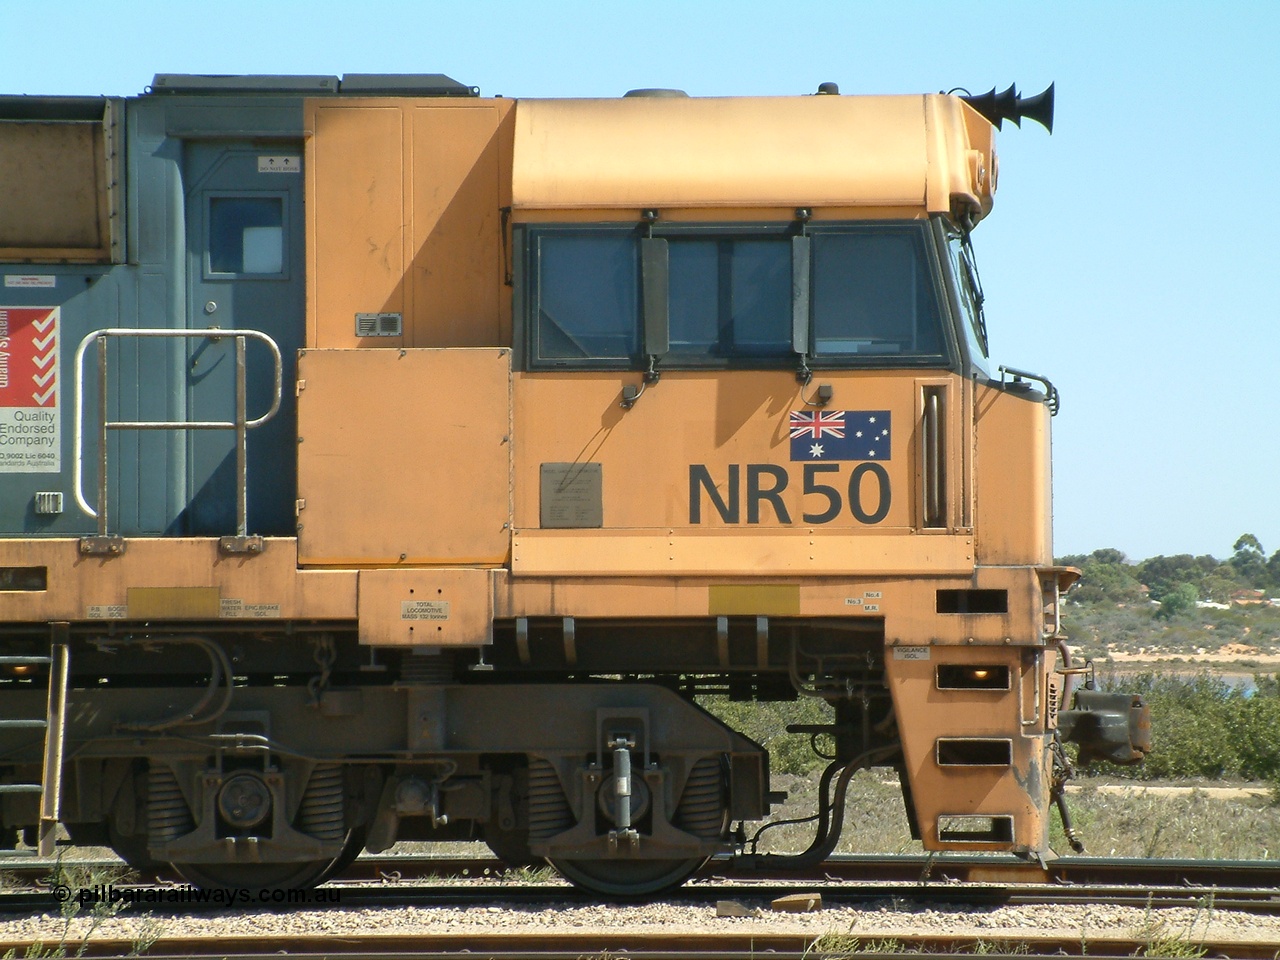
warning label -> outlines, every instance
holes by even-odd
[[[242,599],[221,598],[219,617],[235,619],[278,619],[281,614],[279,604],[245,603]]]
[[[128,614],[128,609],[127,605],[122,604],[118,605],[88,605],[86,615],[88,619],[126,619]]]
[[[59,307],[29,308],[0,307],[0,473],[56,473],[60,471],[60,420]]]

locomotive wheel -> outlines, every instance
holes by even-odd
[[[155,860],[148,853],[146,837],[138,834],[123,835],[118,833],[112,828],[109,832],[110,847],[127,865],[136,870],[144,872],[152,871],[164,865],[162,861]]]
[[[308,889],[323,882],[341,858],[332,860],[280,863],[225,863],[171,864],[181,877],[194,886],[205,889],[241,888],[251,890],[266,888],[279,890]]]
[[[491,825],[484,830],[484,841],[494,855],[510,867],[530,867],[540,865],[545,861],[535,856],[529,851],[529,835],[527,830],[515,830],[505,831]]]
[[[331,863],[327,871],[317,882],[318,884],[340,875],[356,860],[365,847],[366,831],[364,826],[351,831],[348,837],[342,853]]]
[[[679,886],[695,871],[707,861],[706,857],[697,857],[690,859],[548,860],[561,875],[579,888],[595,894],[625,898],[650,896]]]

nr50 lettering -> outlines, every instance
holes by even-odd
[[[689,468],[689,523],[702,523],[704,499],[726,524],[741,524],[744,504],[747,524],[759,524],[765,508],[770,509],[779,523],[789,524],[793,522],[783,495],[792,479],[785,468],[776,464],[745,464],[745,497],[742,484],[743,464],[728,465],[723,497],[706,464],[691,464]],[[884,521],[893,500],[888,473],[879,462],[863,462],[854,467],[845,483],[838,486],[829,481],[840,483],[841,463],[803,463],[802,492],[807,501],[800,519],[805,524],[825,524],[836,520],[846,507],[857,522],[870,525]]]

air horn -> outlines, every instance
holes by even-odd
[[[1026,117],[1039,123],[1052,133],[1054,102],[1054,83],[1041,93],[1030,97],[1020,97],[1015,84],[998,94],[994,88],[984,95],[967,95],[959,97],[1000,130],[1004,119],[1008,119],[1020,127],[1022,118]]]

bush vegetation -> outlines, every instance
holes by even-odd
[[[1246,533],[1235,542],[1232,557],[1222,561],[1207,555],[1158,556],[1131,564],[1122,552],[1113,548],[1099,549],[1090,554],[1070,555],[1058,558],[1058,563],[1081,568],[1083,576],[1072,597],[1081,603],[1104,601],[1123,603],[1147,599],[1161,602],[1185,585],[1190,586],[1199,600],[1227,603],[1234,593],[1243,590],[1259,590],[1267,597],[1280,596],[1280,549],[1267,558],[1264,548],[1255,535]]]
[[[1192,674],[1156,673],[1106,677],[1104,687],[1144,695],[1152,709],[1153,751],[1142,764],[1122,770],[1125,776],[1145,780],[1198,778],[1261,781],[1280,785],[1280,683],[1271,675],[1255,675],[1252,690],[1208,672]],[[1118,772],[1107,764],[1097,764],[1098,772]]]
[[[1128,768],[1101,763],[1080,772],[1142,780],[1193,779],[1257,781],[1280,786],[1280,681],[1269,675],[1256,675],[1247,687],[1205,671],[1192,674],[1164,673],[1118,674],[1105,672],[1098,677],[1100,687],[1143,695],[1152,709],[1153,751],[1143,763]],[[824,703],[810,699],[776,703],[734,703],[722,698],[710,698],[704,703],[714,714],[769,749],[773,774],[804,776],[822,768],[827,763],[810,749],[808,735],[785,733],[787,724],[830,722],[831,711]]]

